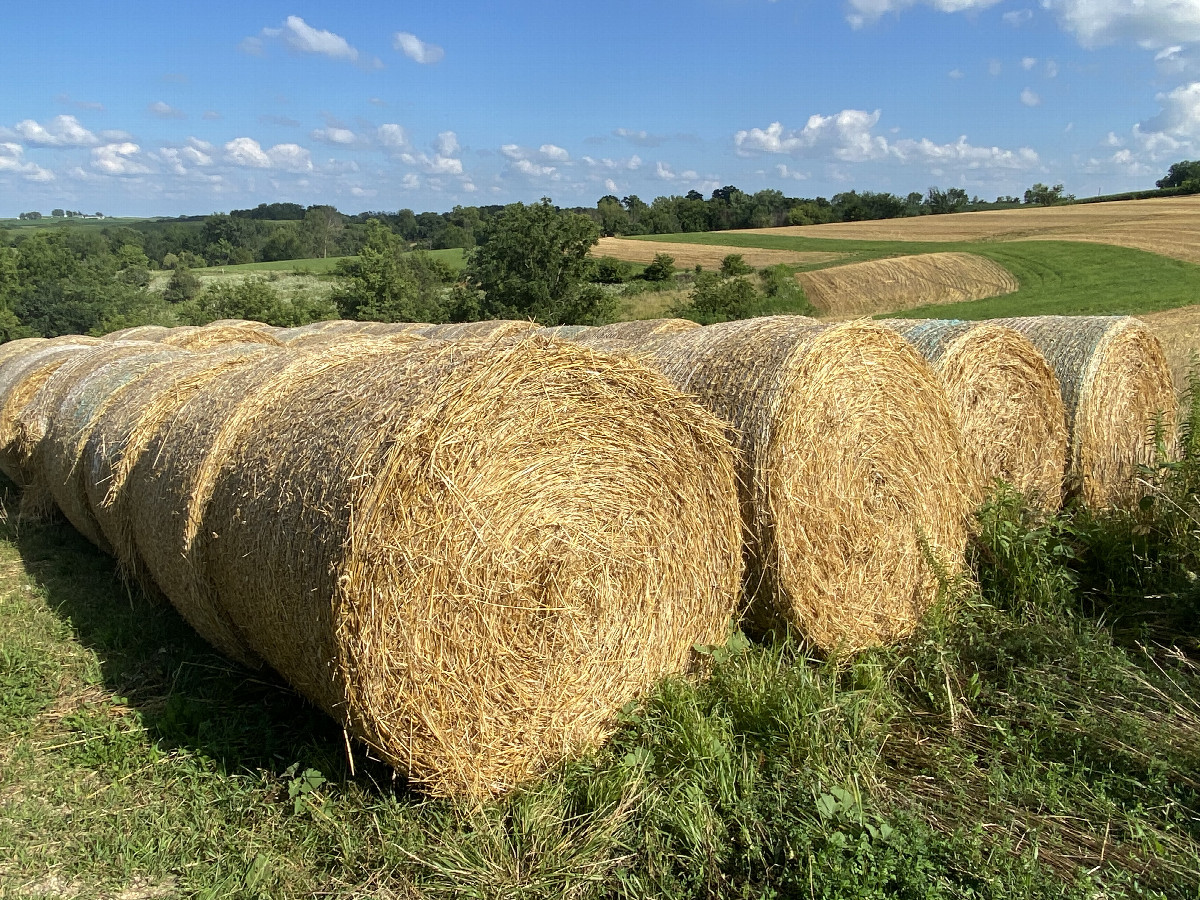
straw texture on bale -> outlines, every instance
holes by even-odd
[[[37,337],[31,337],[6,342],[0,345],[0,365],[14,357],[25,353],[40,345],[49,343],[45,338]]]
[[[243,366],[218,372],[172,412],[154,434],[127,476],[124,489],[137,555],[157,587],[200,635],[229,657],[254,668],[262,663],[241,637],[203,573],[206,564],[194,542],[217,472],[232,450],[256,424],[263,402],[284,395],[296,380],[308,382],[322,379],[329,371],[348,361],[393,350],[396,345],[367,336],[342,335],[316,351],[283,351],[252,366]]]
[[[516,320],[489,320],[485,321],[418,326],[412,330],[426,338],[443,340],[478,339],[492,339],[513,337],[533,332],[539,328],[536,322]]]
[[[283,351],[278,348],[253,345],[233,345],[214,350],[187,355],[166,365],[148,371],[115,397],[95,424],[87,438],[82,457],[88,502],[100,531],[126,574],[145,584],[152,584],[136,549],[132,531],[133,525],[125,488],[129,474],[157,432],[177,409],[210,380],[231,369],[262,364]]]
[[[162,345],[151,342],[129,341],[103,343],[83,348],[73,354],[48,377],[14,421],[14,454],[25,474],[26,489],[22,499],[22,512],[47,513],[53,503],[51,486],[47,476],[46,466],[48,461],[42,451],[42,442],[58,415],[62,400],[76,383],[107,363],[125,358],[163,350]],[[75,466],[72,458],[67,467]]]
[[[397,347],[426,339],[415,333],[402,332],[378,334],[366,333],[336,333],[331,335],[316,332],[306,335],[298,335],[289,339],[285,346],[289,349],[297,350],[339,346],[349,347],[357,345],[390,345]]]
[[[146,346],[137,353],[102,352],[99,347],[89,351],[87,360],[73,359],[58,370],[52,380],[57,380],[70,365],[74,370],[70,382],[47,419],[44,433],[34,449],[30,464],[35,484],[43,486],[65,517],[84,537],[106,553],[114,553],[113,548],[101,532],[88,497],[88,468],[83,459],[85,448],[94,428],[105,415],[109,406],[148,373],[159,367],[172,364],[189,355],[188,351],[143,341]],[[39,400],[47,393],[43,387]]]
[[[347,320],[327,320],[294,327],[280,329],[275,332],[275,337],[285,344],[294,338],[316,334],[355,333],[361,330],[362,322]]]
[[[157,342],[170,335],[174,329],[166,326],[156,325],[142,325],[119,330],[104,336],[104,341],[125,341],[136,340]]]
[[[561,325],[557,326],[548,326],[539,328],[531,334],[540,337],[553,338],[569,340],[574,338],[583,333],[591,330],[596,326],[578,325]]]
[[[253,431],[236,443],[216,477],[197,542],[209,578],[248,646],[355,735],[432,794],[479,797],[505,790],[608,735],[620,707],[663,674],[685,668],[694,644],[723,641],[735,604],[740,573],[739,526],[732,452],[719,421],[634,360],[605,357],[574,345],[530,339],[506,344],[428,341],[347,364],[312,379],[298,374],[285,394],[267,396]]]
[[[633,346],[655,336],[685,333],[702,327],[697,323],[686,319],[670,318],[655,319],[620,322],[597,327],[588,332],[589,338],[597,341],[610,342],[624,341]]]
[[[935,367],[957,416],[965,448],[977,480],[980,500],[999,478],[1050,512],[1061,503],[1068,439],[1066,414],[1055,372],[1034,345],[1017,331],[994,322],[894,319],[881,322],[903,336]]]
[[[1050,363],[1058,379],[1069,422],[1070,443],[1067,465],[1067,496],[1078,496],[1084,504],[1098,509],[1134,503],[1143,494],[1137,478],[1138,467],[1155,463],[1157,455],[1155,436],[1156,419],[1160,415],[1166,453],[1171,458],[1177,453],[1176,402],[1169,367],[1159,341],[1145,324],[1132,317],[1079,317],[1046,316],[995,320],[1024,334]]]
[[[17,421],[22,412],[56,370],[73,356],[85,350],[88,345],[47,341],[33,346],[25,352],[14,355],[0,365],[0,470],[22,489],[32,483],[26,464],[26,458],[18,445]]]
[[[185,326],[172,329],[172,333],[162,338],[161,342],[168,345],[196,351],[237,344],[260,344],[280,347],[283,343],[275,336],[256,327],[233,325],[213,325],[211,326]]]
[[[822,649],[850,651],[898,639],[910,633],[936,595],[937,580],[925,549],[953,570],[962,564],[972,499],[958,425],[938,379],[923,357],[891,330],[868,321],[829,326],[799,317],[778,316],[738,321],[647,339],[636,352],[729,424],[740,451],[747,560],[748,626],[758,630],[790,625]],[[596,342],[589,333],[576,340],[599,349],[627,350],[628,341]]]

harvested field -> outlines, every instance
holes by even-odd
[[[942,241],[994,241],[1059,240],[1103,243],[1143,250],[1200,264],[1200,195],[1191,196],[1010,210],[986,211],[877,221],[759,229],[750,233],[837,239],[937,242]]]
[[[1020,333],[996,323],[895,319],[880,322],[900,334],[933,364],[957,413],[965,447],[978,478],[980,501],[1000,479],[1049,512],[1058,508],[1061,502],[1068,446],[1067,417],[1056,375],[1036,347]]]
[[[936,304],[950,304],[999,296],[1017,291],[1020,286],[1016,278],[1000,265],[984,257],[966,253],[934,253],[869,261],[796,274],[796,278],[802,286],[809,301],[823,316],[848,316],[867,315]]]
[[[1066,479],[1067,496],[1078,496],[1084,504],[1098,509],[1131,505],[1144,493],[1138,479],[1139,467],[1154,464],[1159,456],[1155,433],[1156,418],[1162,416],[1162,439],[1169,458],[1176,452],[1176,398],[1163,349],[1151,329],[1133,317],[1071,317],[1045,316],[996,320],[1028,337],[1054,369],[1061,387],[1071,433]]]
[[[425,341],[311,377],[299,372],[282,393],[268,392],[253,430],[234,443],[215,478],[198,538],[198,559],[247,645],[375,752],[432,793],[479,798],[507,789],[604,739],[622,707],[666,673],[684,671],[696,646],[725,640],[742,573],[734,455],[720,423],[666,381],[633,360],[599,355],[573,344],[530,339],[497,347],[482,341]]]
[[[592,249],[591,254],[595,257],[611,256],[623,260],[640,263],[650,263],[656,254],[664,253],[673,257],[677,268],[691,269],[697,264],[707,269],[718,269],[724,257],[730,254],[740,254],[747,264],[757,268],[779,264],[796,265],[817,265],[841,259],[845,255],[838,252],[795,251],[636,240],[610,237],[603,237]]]
[[[586,331],[574,340],[601,350],[635,352],[727,423],[740,453],[740,477],[747,558],[748,626],[758,631],[786,624],[825,650],[851,651],[899,639],[910,633],[936,596],[937,581],[925,548],[951,570],[961,567],[974,486],[967,469],[958,424],[938,378],[925,360],[901,337],[878,323],[860,321],[831,326],[801,317],[778,316],[729,322],[678,333],[649,337],[636,346],[623,339],[596,340]]]

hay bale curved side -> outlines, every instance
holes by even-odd
[[[13,358],[28,352],[36,347],[48,343],[47,339],[39,337],[33,337],[13,340],[0,344],[0,365]]]
[[[286,351],[252,365],[219,371],[165,418],[127,476],[124,489],[138,557],[159,590],[202,637],[226,655],[249,667],[261,666],[261,661],[239,633],[204,573],[205,563],[195,538],[211,495],[214,478],[234,446],[245,438],[266,400],[285,396],[297,379],[315,380],[348,361],[394,350],[396,345],[367,336],[342,335],[312,352]]]
[[[534,336],[545,338],[571,340],[583,333],[591,330],[596,326],[578,325],[560,325],[558,326],[549,326],[541,327],[530,333]]]
[[[105,415],[109,406],[125,391],[156,368],[173,364],[191,354],[187,351],[151,343],[152,350],[109,360],[76,378],[49,419],[48,427],[35,452],[32,467],[39,483],[43,482],[53,501],[72,525],[87,539],[104,552],[113,554],[114,550],[101,531],[88,496],[88,467],[84,460],[84,451],[93,430]]]
[[[475,322],[456,323],[416,326],[412,330],[426,338],[444,340],[481,339],[494,339],[514,337],[534,332],[540,327],[536,322],[520,320],[487,320]]]
[[[254,345],[232,345],[210,351],[190,354],[165,366],[154,368],[135,380],[114,398],[87,437],[82,458],[88,502],[101,534],[111,547],[124,573],[152,589],[153,583],[139,557],[133,537],[131,515],[125,489],[129,474],[152,439],[174,411],[209,380],[230,369],[261,364],[283,351],[275,347]]]
[[[397,332],[380,334],[362,333],[336,333],[332,335],[317,333],[296,336],[290,339],[285,346],[291,350],[313,350],[325,347],[352,347],[358,345],[388,345],[399,347],[415,342],[426,340],[418,334],[410,332]]]
[[[13,453],[26,477],[26,490],[22,497],[22,512],[38,515],[48,513],[54,504],[52,487],[47,470],[48,461],[42,451],[43,440],[57,416],[63,399],[77,381],[109,362],[162,349],[162,345],[151,342],[107,342],[83,348],[60,365],[45,381],[14,420]]]
[[[88,345],[47,341],[12,357],[0,366],[0,470],[22,489],[31,483],[31,476],[27,469],[26,458],[18,446],[17,420],[28,404],[57,369],[75,355],[85,351]]]
[[[828,326],[800,317],[780,316],[730,322],[645,340],[635,352],[730,425],[741,454],[742,505],[747,553],[748,628],[764,630],[787,624],[825,650],[852,651],[906,637],[936,596],[937,577],[927,558],[926,546],[951,570],[962,566],[972,495],[958,425],[938,378],[921,355],[891,330],[867,321]],[[601,349],[629,349],[628,341],[597,342],[588,334],[576,340]]]
[[[224,346],[239,344],[259,344],[279,347],[284,344],[278,337],[256,327],[233,325],[217,325],[213,326],[186,326],[172,330],[172,333],[162,338],[161,343],[195,351],[206,350]]]
[[[1020,332],[1036,346],[1054,370],[1059,382],[1068,418],[1070,439],[1066,481],[1066,496],[1078,496],[1083,503],[1096,509],[1134,504],[1144,493],[1137,479],[1139,467],[1157,462],[1156,423],[1160,415],[1163,441],[1168,458],[1177,455],[1176,412],[1177,405],[1169,367],[1159,341],[1146,325],[1133,317],[1078,317],[1046,316],[994,320]]]
[[[684,669],[694,644],[723,641],[735,603],[740,572],[739,525],[731,450],[719,423],[661,378],[631,360],[607,358],[567,343],[528,340],[500,346],[475,342],[423,342],[310,379],[299,378],[285,397],[267,399],[253,432],[237,446],[218,474],[199,537],[208,575],[247,641],[297,688],[431,793],[479,797],[505,790],[608,735],[618,709],[663,674]]]
[[[167,326],[155,325],[143,325],[123,329],[109,333],[102,338],[106,341],[125,341],[136,340],[158,342],[172,333],[173,329]]]
[[[999,478],[1049,512],[1061,505],[1068,444],[1067,418],[1058,381],[1052,368],[1029,339],[1009,327],[993,322],[895,319],[879,322],[900,334],[930,362],[939,375],[956,412],[966,448],[977,479],[980,499]]]

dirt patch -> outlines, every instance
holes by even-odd
[[[1102,243],[1139,249],[1182,260],[1200,263],[1200,195],[1182,197],[1037,208],[977,212],[865,222],[759,229],[750,233],[836,239],[907,241],[966,241],[1065,240]]]
[[[796,274],[810,302],[824,316],[863,315],[894,311],[932,304],[949,304],[1003,295],[1020,289],[1017,279],[1002,266],[986,258],[966,253],[937,253],[870,261]]]
[[[1163,346],[1177,392],[1181,392],[1186,387],[1187,371],[1192,354],[1200,354],[1200,304],[1165,311],[1137,316],[1151,327]]]
[[[594,257],[610,256],[631,262],[650,263],[657,253],[666,253],[674,258],[676,267],[691,268],[698,264],[707,269],[718,269],[724,256],[731,254],[740,254],[746,263],[756,268],[778,264],[797,265],[811,265],[834,261],[843,258],[846,254],[831,252],[808,252],[652,241],[641,241],[618,238],[602,238],[592,250]]]

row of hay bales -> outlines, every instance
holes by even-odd
[[[232,320],[197,329],[133,330],[97,339],[32,340],[0,346],[0,469],[24,488],[23,509],[57,507],[85,535],[176,608],[214,647],[249,666],[269,665],[385,759],[432,793],[480,796],[503,790],[605,737],[619,708],[664,674],[686,669],[693,646],[720,642],[737,612],[752,629],[789,625],[826,650],[852,650],[905,636],[935,597],[937,568],[961,566],[971,512],[993,478],[1001,476],[1053,508],[1066,488],[1102,505],[1130,496],[1133,468],[1145,458],[1152,411],[1175,406],[1157,382],[1154,344],[1125,319],[993,323],[855,322],[830,326],[793,316],[702,327],[675,320],[550,329],[516,321],[443,326],[332,321],[288,330]]]

